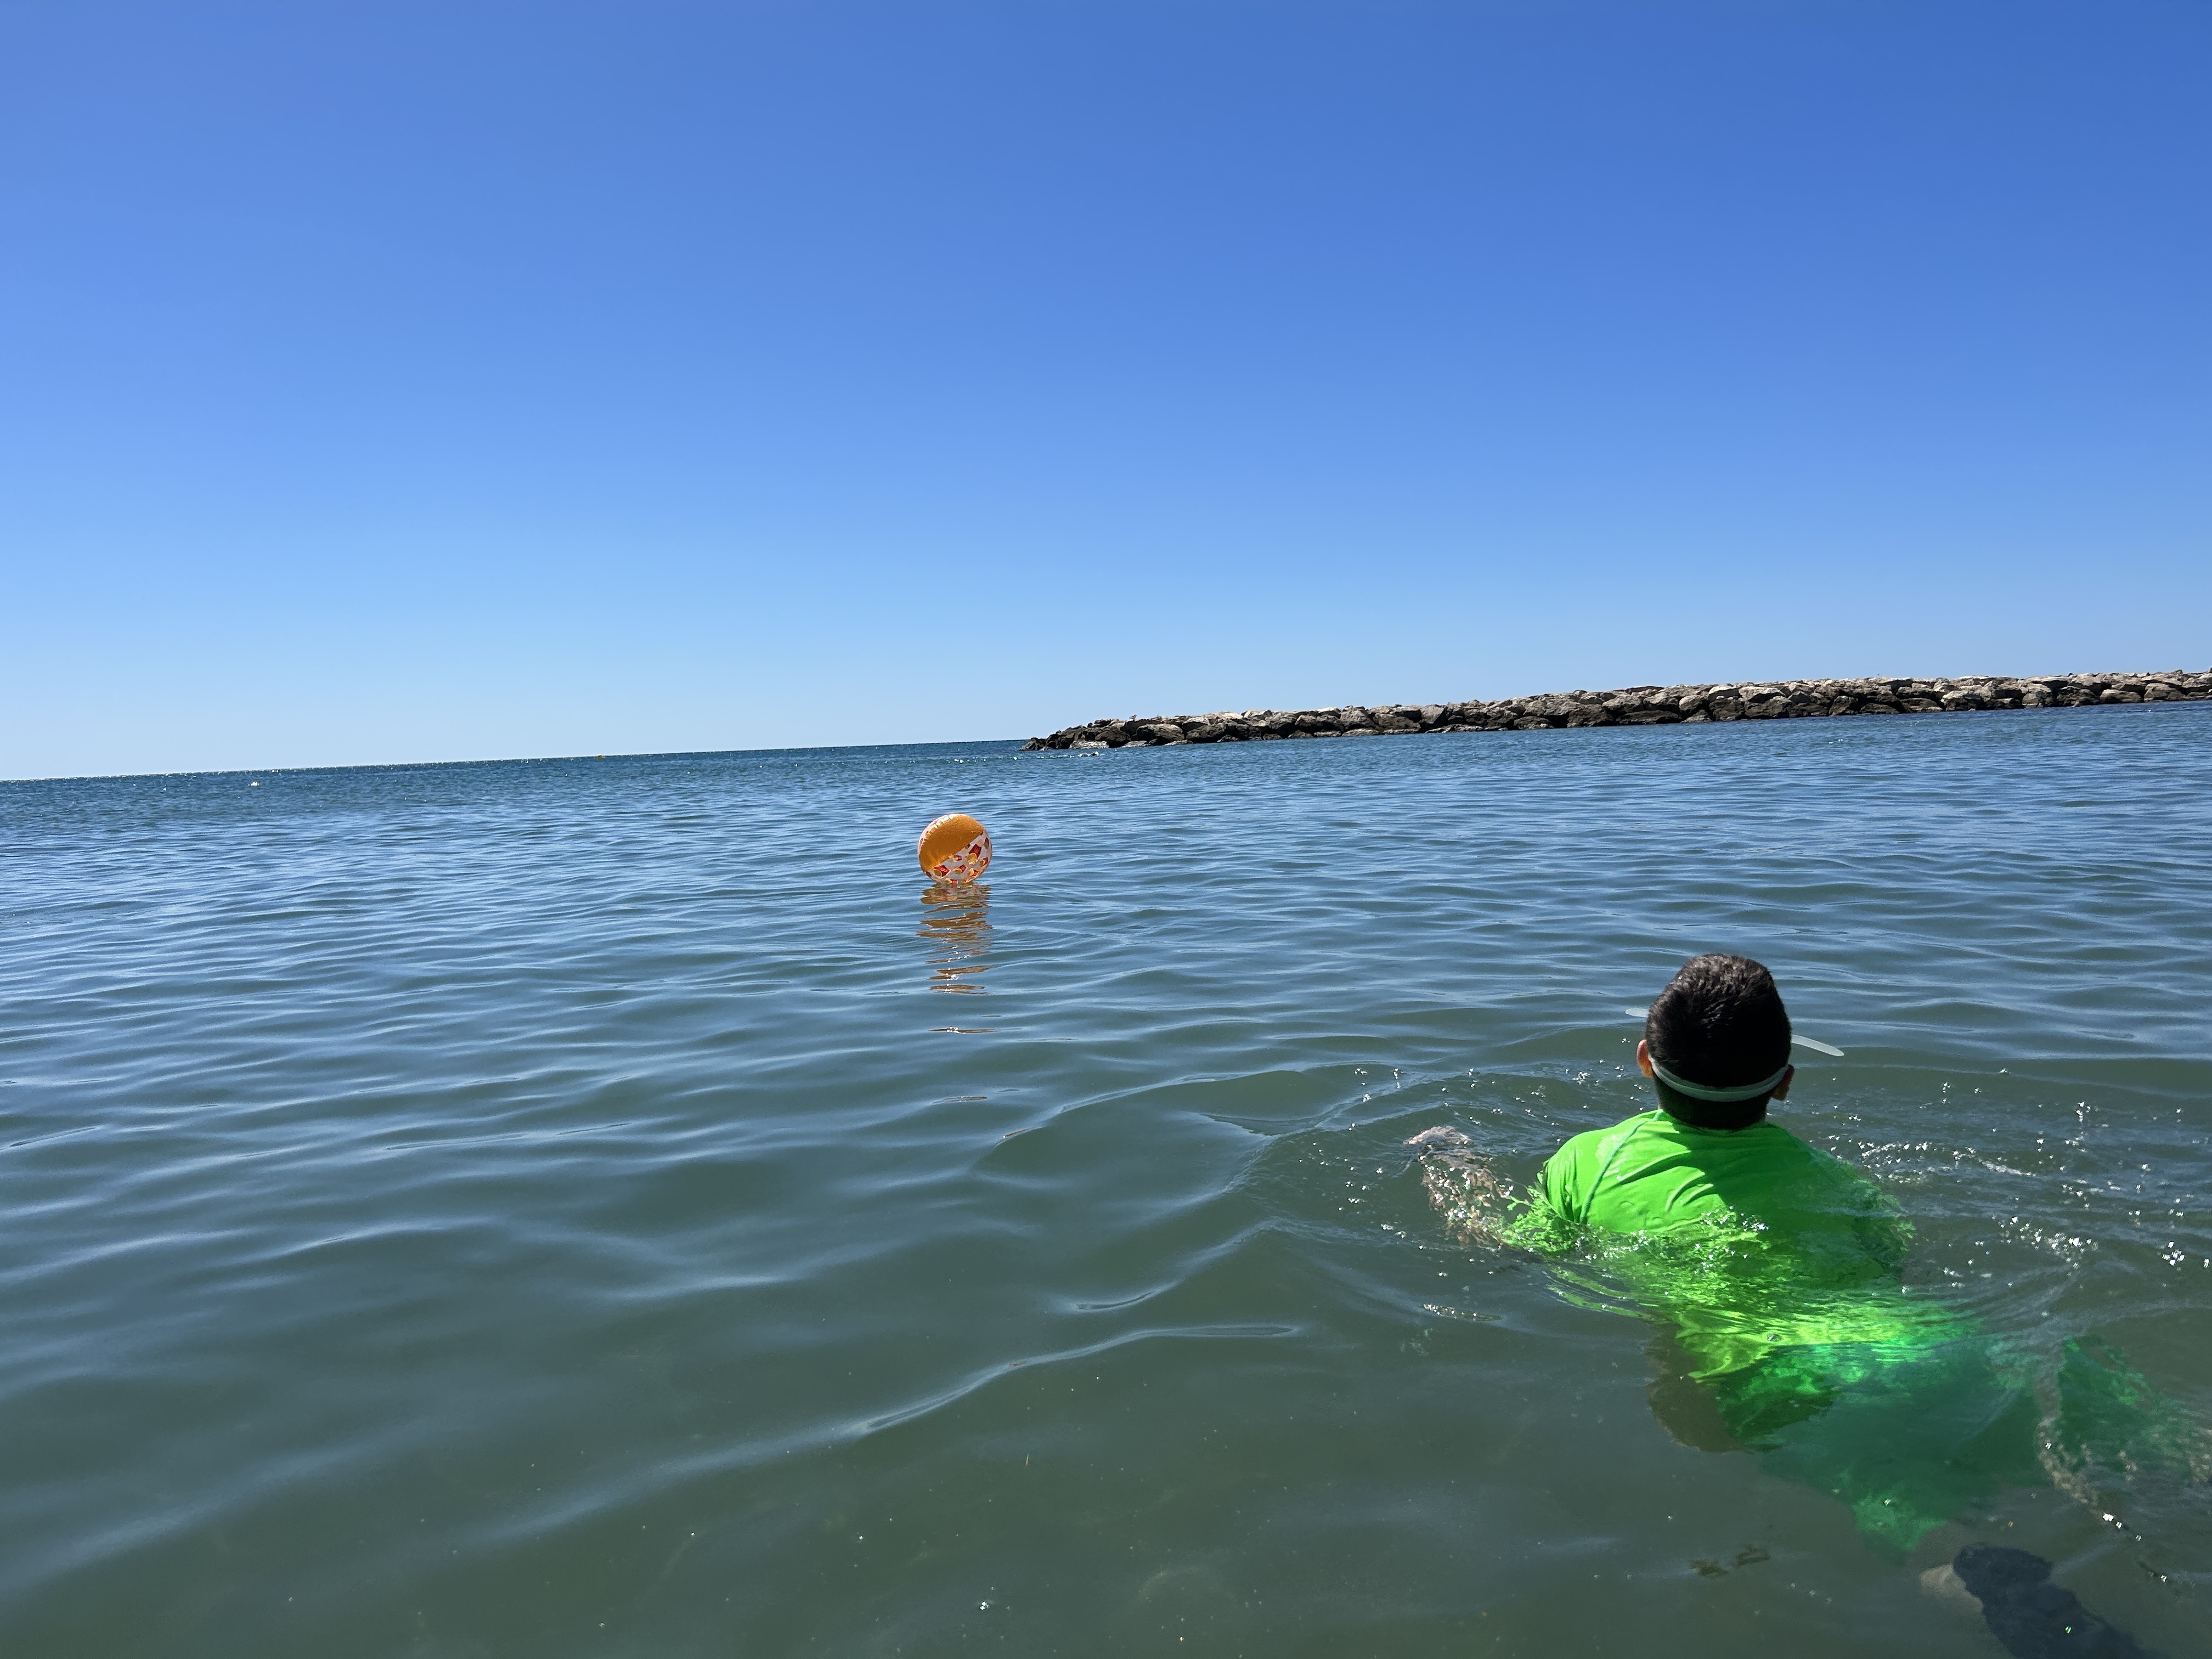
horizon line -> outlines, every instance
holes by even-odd
[[[471,757],[443,760],[374,762],[311,765],[186,769],[170,771],[74,774],[0,778],[0,785],[75,781],[121,781],[155,778],[210,778],[375,770],[428,769],[438,768],[566,763],[586,760],[654,759],[723,756],[820,753],[865,749],[975,746],[1001,743],[1020,745],[1026,738],[1009,738],[996,739],[963,739],[911,743],[872,743],[775,746],[695,750],[657,750],[549,755]]]

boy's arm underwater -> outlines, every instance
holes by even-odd
[[[1558,1256],[1570,1249],[1581,1228],[1552,1206],[1542,1172],[1524,1194],[1495,1169],[1489,1156],[1475,1151],[1470,1136],[1449,1125],[1437,1125],[1408,1138],[1404,1144],[1416,1153],[1425,1190],[1452,1234],[1462,1242],[1540,1257]]]

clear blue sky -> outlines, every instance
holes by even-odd
[[[0,9],[0,775],[1023,736],[1095,714],[1433,699],[1692,678],[2206,665],[2212,651],[2212,6],[2204,0],[1778,0],[1315,4],[961,0],[819,4],[14,0]]]

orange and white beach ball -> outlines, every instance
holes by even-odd
[[[923,870],[935,880],[954,885],[971,884],[983,874],[992,858],[992,848],[988,833],[977,820],[963,813],[951,813],[936,818],[924,830],[918,843],[918,856]]]

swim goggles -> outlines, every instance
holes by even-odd
[[[1778,1085],[1791,1069],[1788,1062],[1771,1076],[1757,1083],[1717,1087],[1687,1081],[1659,1064],[1655,1059],[1652,1062],[1655,1075],[1668,1087],[1686,1097],[1701,1101],[1719,1103],[1741,1102],[1765,1095]]]

